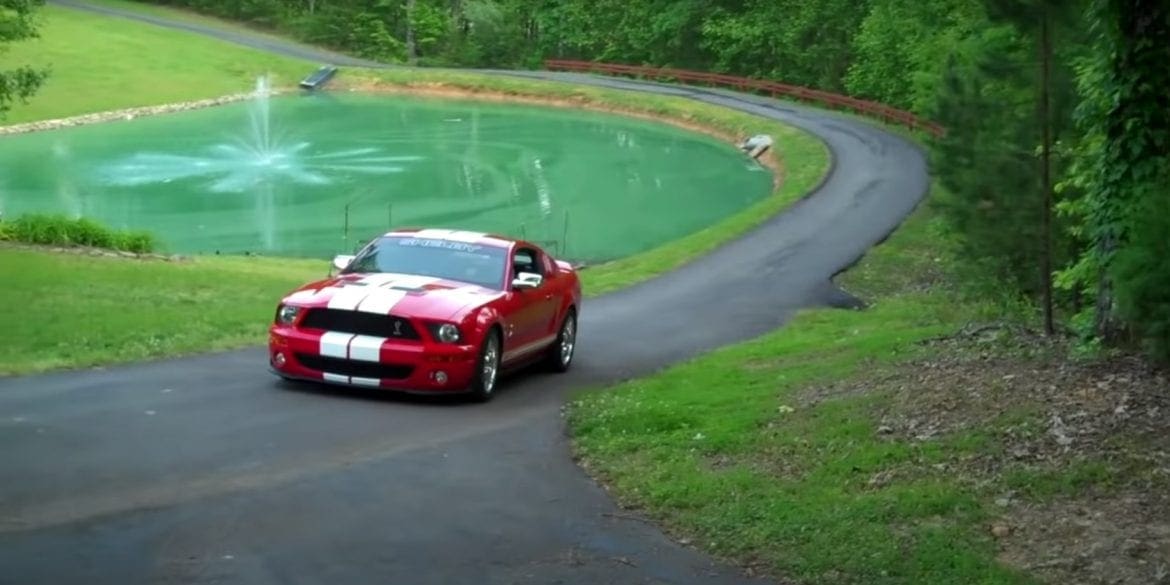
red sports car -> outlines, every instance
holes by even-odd
[[[421,393],[469,393],[479,401],[492,398],[500,372],[543,360],[556,371],[568,371],[573,357],[582,290],[576,269],[529,242],[471,231],[436,229],[398,229],[374,239],[353,256],[337,256],[332,263],[340,270],[337,276],[308,284],[286,295],[278,305],[269,338],[270,368],[284,378]]]

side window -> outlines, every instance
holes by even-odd
[[[545,274],[541,268],[540,259],[536,251],[529,248],[518,248],[514,254],[513,261],[514,273],[526,272],[540,274]]]

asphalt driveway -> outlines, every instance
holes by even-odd
[[[534,72],[495,72],[560,79],[634,90],[673,93],[766,116],[807,129],[824,139],[834,153],[834,169],[816,192],[747,235],[672,273],[588,302],[582,308],[577,363],[569,375],[524,375],[506,382],[496,400],[485,405],[444,404],[280,383],[267,372],[263,348],[86,371],[0,379],[0,583],[26,585],[43,583],[458,584],[749,583],[736,572],[666,538],[653,526],[623,512],[572,462],[560,413],[567,391],[647,373],[715,347],[756,336],[783,325],[796,309],[840,301],[830,279],[890,233],[927,193],[928,181],[924,154],[910,142],[859,121],[758,97],[588,76]],[[237,42],[250,40],[234,33],[151,18],[156,24],[183,28]],[[252,39],[256,47],[287,53],[283,44]]]

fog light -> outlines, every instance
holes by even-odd
[[[276,352],[273,359],[274,362],[277,367],[282,367],[285,365],[286,361],[285,355],[281,352]]]
[[[439,384],[446,384],[448,379],[447,374],[443,371],[437,371],[432,374],[433,379]]]

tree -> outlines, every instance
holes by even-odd
[[[992,20],[1012,25],[1032,41],[1037,59],[1039,72],[1036,78],[1036,108],[1040,131],[1040,159],[1039,164],[1040,186],[1040,224],[1038,269],[1040,277],[1045,332],[1050,335],[1054,332],[1053,309],[1053,187],[1051,153],[1053,145],[1053,125],[1052,106],[1054,54],[1054,28],[1075,29],[1081,12],[1080,2],[1064,0],[983,0]]]
[[[406,0],[405,8],[406,12],[406,16],[405,20],[406,24],[406,47],[408,64],[415,67],[418,63],[417,49],[415,41],[415,33],[413,21],[415,14],[415,0]]]
[[[4,52],[6,43],[36,38],[40,35],[35,20],[36,10],[43,5],[44,0],[0,0],[0,53]],[[25,66],[0,71],[0,118],[3,118],[16,102],[25,103],[41,86],[48,77],[48,72]]]
[[[1164,359],[1170,356],[1170,258],[1166,256],[1166,233],[1170,232],[1166,182],[1170,177],[1170,165],[1165,154],[1170,147],[1170,122],[1165,111],[1165,90],[1170,81],[1170,0],[1094,0],[1090,14],[1097,36],[1095,51],[1079,75],[1083,100],[1077,112],[1085,138],[1072,183],[1081,187],[1085,195],[1066,210],[1086,224],[1079,235],[1089,245],[1077,263],[1062,274],[1068,287],[1076,286],[1096,293],[1093,330],[1099,340],[1111,344],[1123,339],[1126,323],[1145,337]]]

